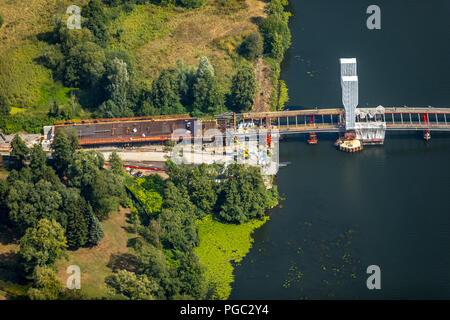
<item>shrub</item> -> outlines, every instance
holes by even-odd
[[[245,39],[242,43],[239,49],[239,52],[242,56],[251,61],[255,59],[263,53],[263,40],[261,34],[257,31],[256,31],[252,33],[247,37]]]
[[[202,6],[205,2],[205,0],[180,0],[180,4],[184,7],[191,8],[198,8]]]

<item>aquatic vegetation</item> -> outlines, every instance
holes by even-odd
[[[265,217],[261,220],[254,219],[242,224],[229,224],[222,223],[213,219],[212,215],[208,215],[202,219],[197,221],[199,238],[200,238],[200,245],[195,248],[195,252],[206,269],[205,276],[209,286],[216,288],[211,299],[227,299],[231,292],[231,284],[234,280],[233,272],[234,268],[233,264],[239,263],[249,251],[253,242],[252,234],[254,230],[262,226],[270,217]]]

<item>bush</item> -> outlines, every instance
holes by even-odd
[[[263,40],[261,35],[258,31],[254,31],[256,32],[251,33],[242,43],[239,49],[239,52],[242,56],[251,61],[262,55],[263,51]]]
[[[184,7],[191,8],[198,8],[202,6],[205,2],[205,0],[180,0],[180,4]]]
[[[3,17],[0,15],[0,27],[3,25],[4,21]]]

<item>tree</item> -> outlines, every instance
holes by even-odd
[[[106,60],[104,52],[97,44],[88,41],[86,42],[82,42],[71,48],[68,54],[66,63],[65,78],[67,84],[76,87],[84,87],[95,86],[100,78],[101,79],[104,73],[105,69],[104,65]]]
[[[97,178],[99,171],[103,168],[104,164],[104,159],[103,155],[99,152],[95,151],[87,151],[81,150],[72,155],[71,161],[67,169],[68,186],[77,188],[81,190],[83,196],[87,199],[89,199],[92,193],[92,186]]]
[[[245,39],[242,43],[239,49],[239,52],[242,56],[251,61],[255,60],[258,57],[262,55],[263,51],[263,39],[259,31],[255,31],[245,38]]]
[[[178,88],[177,79],[174,73],[166,69],[164,69],[156,80],[153,82],[150,96],[153,106],[157,109],[160,114],[178,114],[186,112],[184,108],[180,102],[180,98],[178,92]]]
[[[60,210],[62,202],[61,194],[56,189],[58,186],[44,180],[40,180],[35,184],[29,181],[24,181],[17,179],[10,184],[6,198],[6,203],[8,207],[10,220],[13,222],[17,229],[21,235],[28,228],[36,226],[42,218],[53,219],[64,224],[65,216]]]
[[[218,114],[224,112],[224,98],[223,94],[220,90],[219,85],[214,75],[214,70],[207,57],[203,56],[200,60],[200,63],[197,72],[196,82],[193,87],[193,98],[194,96],[192,107],[194,115],[199,116],[203,114]]]
[[[11,109],[9,104],[6,98],[3,94],[0,94],[0,116],[8,116],[10,113]],[[1,28],[1,24],[0,26]]]
[[[64,288],[62,282],[57,278],[56,273],[52,268],[45,266],[38,266],[34,269],[32,277],[34,284],[33,282],[33,287],[28,290],[28,297],[32,300],[56,300],[61,298],[64,294]]]
[[[94,214],[92,210],[93,209],[89,207],[88,217],[89,221],[88,243],[93,246],[98,245],[103,237],[104,237],[104,233],[101,225],[98,219]]]
[[[285,49],[283,45],[283,38],[276,32],[275,32],[272,39],[271,44],[271,55],[274,59],[281,60],[283,59]]]
[[[41,145],[35,145],[31,148],[30,157],[30,168],[32,169],[33,175],[39,178],[43,177],[44,173],[47,169],[47,168],[46,164],[47,158],[46,154]]]
[[[116,57],[108,64],[107,77],[107,84],[106,89],[109,99],[107,100],[100,106],[99,111],[103,117],[111,118],[114,117],[128,117],[133,116],[133,113],[129,106],[130,104],[127,98],[130,79],[128,74],[127,63]]]
[[[67,239],[67,244],[70,249],[77,249],[84,246],[88,239],[88,223],[87,218],[89,213],[87,205],[84,199],[80,195],[78,189],[73,188],[69,188],[65,190],[63,197],[63,209],[67,216],[67,225],[65,235]]]
[[[240,68],[236,74],[232,79],[231,94],[231,101],[232,109],[238,112],[246,112],[250,111],[257,93],[257,85],[254,71],[252,66],[245,64]]]
[[[283,56],[285,51],[287,50],[291,43],[291,35],[288,24],[290,15],[290,13],[284,11],[284,7],[288,4],[286,0],[272,0],[266,5],[265,10],[267,17],[263,20],[259,26],[259,29],[264,38],[264,51],[269,54],[274,58],[280,60]]]
[[[10,153],[10,157],[11,163],[10,167],[13,169],[19,170],[25,166],[25,162],[28,158],[30,153],[30,150],[26,145],[19,135],[17,135],[12,139],[11,143],[11,147],[12,149]]]
[[[19,241],[20,245],[19,254],[23,262],[26,271],[31,271],[37,266],[52,265],[57,259],[66,255],[65,250],[67,246],[67,241],[64,235],[64,229],[54,220],[49,220],[44,218],[40,220],[36,227],[27,229],[26,233]]]
[[[61,177],[66,174],[69,166],[72,162],[78,141],[76,135],[71,135],[70,140],[67,134],[64,130],[57,130],[54,137],[51,147],[53,151],[52,155],[53,161],[53,165],[56,171]]]
[[[214,69],[213,67],[206,56],[202,56],[200,59],[199,66],[197,70],[197,78],[201,78],[209,75],[210,76],[214,76]]]
[[[158,284],[151,280],[147,276],[143,275],[136,275],[135,273],[125,270],[121,270],[117,273],[107,277],[105,281],[108,287],[113,290],[113,292],[131,300],[151,300],[155,299],[154,295],[158,288]]]
[[[108,160],[111,167],[112,172],[115,174],[119,175],[123,175],[125,172],[125,170],[123,166],[124,164],[122,160],[115,150],[114,152],[112,152]]]
[[[1,28],[4,22],[4,20],[2,16],[0,14],[0,28]]]
[[[221,185],[221,189],[219,197],[220,201],[218,204],[219,210],[219,217],[228,222],[235,223],[242,223],[254,218],[260,218],[264,216],[264,211],[268,205],[268,193],[265,187],[259,168],[242,165],[235,164],[228,166],[226,173],[227,179]]]
[[[211,166],[203,164],[192,169],[191,182],[189,186],[189,192],[192,203],[196,206],[202,211],[202,215],[196,218],[201,218],[205,215],[212,212],[217,200],[217,191],[215,185],[215,172],[211,170]]]
[[[178,59],[177,62],[177,67],[175,71],[175,74],[178,80],[178,87],[180,99],[180,102],[185,106],[191,105],[193,101],[193,86],[195,82],[196,78],[196,71],[193,67],[185,65],[182,59]]]
[[[184,252],[198,245],[199,241],[198,237],[197,228],[195,222],[196,218],[200,215],[197,208],[190,202],[188,191],[184,185],[176,186],[170,181],[166,184],[164,208],[159,217],[159,221],[161,228],[161,239],[166,248],[170,248]]]
[[[127,64],[118,58],[114,58],[108,68],[107,74],[107,78],[109,83],[106,88],[110,98],[112,100],[119,106],[124,107],[127,105],[127,94],[129,82],[129,77],[127,68]]]
[[[103,5],[101,0],[90,0],[88,4],[83,7],[83,16],[85,19],[83,22],[83,26],[87,27],[91,31],[95,38],[97,43],[102,46],[106,45],[108,38],[108,33],[106,25],[107,21],[107,18],[103,10]]]
[[[124,186],[124,177],[122,176],[116,175],[110,171],[104,170],[99,171],[89,189],[92,192],[88,198],[96,215],[101,219],[104,219],[108,217],[110,212],[117,211],[120,203],[124,203],[126,199],[126,194]]]
[[[108,99],[100,105],[99,110],[100,117],[101,116],[107,118],[129,117],[133,117],[133,111],[125,104],[117,105],[112,99]]]
[[[189,296],[195,299],[205,299],[206,294],[207,290],[206,282],[204,278],[204,270],[200,264],[199,260],[192,250],[191,250],[184,254],[180,260],[180,266],[177,271],[177,276],[180,281],[180,294]]]

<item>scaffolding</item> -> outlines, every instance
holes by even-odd
[[[358,104],[358,79],[356,65],[356,58],[340,58],[341,68],[341,78],[342,96],[342,100],[345,110],[345,120],[346,130],[355,130],[355,110]]]

